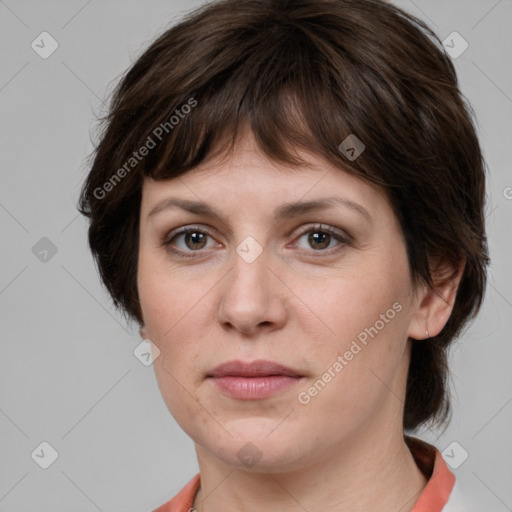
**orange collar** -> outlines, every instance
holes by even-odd
[[[405,440],[418,466],[428,480],[427,484],[416,502],[412,512],[440,512],[447,503],[455,483],[455,476],[449,469],[440,452],[433,446],[417,438],[406,436]],[[189,512],[192,508],[195,497],[200,485],[200,473],[197,473],[174,498],[152,512]]]
[[[427,484],[413,508],[412,512],[441,512],[444,507],[447,503],[455,483],[455,477],[448,467],[441,454],[435,447],[419,439],[406,436],[405,440],[418,466],[428,480]]]

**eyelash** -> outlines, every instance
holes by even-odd
[[[334,248],[319,250],[312,250],[313,253],[321,253],[312,257],[322,257],[329,256],[338,252],[343,249],[346,245],[350,244],[352,240],[349,235],[343,234],[331,227],[321,224],[308,227],[295,236],[299,239],[306,234],[315,232],[326,233],[330,235],[341,243]],[[184,251],[180,249],[176,249],[172,247],[172,243],[180,236],[190,233],[197,233],[206,235],[213,238],[209,231],[199,226],[188,226],[177,231],[173,231],[166,235],[162,241],[162,245],[169,251],[181,257],[195,258],[201,256],[192,253],[198,253],[205,252],[201,249],[194,251]]]

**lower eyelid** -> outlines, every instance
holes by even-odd
[[[200,233],[205,235],[213,240],[215,240],[212,234],[203,228],[191,226],[170,234],[164,237],[162,244],[164,247],[176,254],[187,254],[192,255],[195,253],[201,253],[206,251],[206,249],[190,250],[177,249],[171,248],[177,238],[185,235],[189,233]],[[313,232],[322,232],[328,234],[339,242],[337,245],[328,249],[317,250],[311,249],[307,252],[318,253],[318,255],[332,253],[340,246],[344,246],[350,243],[350,236],[340,233],[329,227],[312,226],[305,230],[295,236],[294,240],[298,240],[303,237],[303,236]]]
[[[320,250],[309,249],[308,252],[316,253],[319,255],[324,254],[328,254],[333,252],[349,243],[348,237],[333,231],[325,228],[321,229],[316,228],[314,229],[310,229],[296,236],[296,240],[300,240],[304,236],[310,233],[315,232],[320,232],[328,234],[339,243],[334,246]]]
[[[164,237],[162,244],[167,247],[169,247],[175,243],[176,239],[190,233],[199,233],[204,235],[208,237],[214,241],[214,237],[208,232],[203,229],[193,228],[187,228],[180,231],[171,234]],[[181,249],[177,249],[177,252],[191,252],[189,253],[197,252],[201,252],[205,250],[203,249],[195,251],[189,250],[190,251],[185,251]]]

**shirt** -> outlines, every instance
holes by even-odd
[[[449,469],[440,452],[433,446],[417,438],[406,436],[405,440],[419,468],[428,480],[427,484],[420,495],[414,507],[412,512],[464,512],[468,510],[462,502],[461,492],[456,483],[454,474]],[[200,485],[200,472],[188,482],[174,498],[157,508],[152,512],[191,512],[194,500]]]

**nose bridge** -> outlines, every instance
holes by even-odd
[[[236,247],[236,251],[233,256],[233,267],[227,278],[220,301],[219,314],[219,320],[224,324],[228,323],[239,330],[245,332],[252,332],[259,324],[280,323],[284,318],[284,308],[279,297],[279,282],[268,268],[270,255],[270,251],[264,251],[263,247],[252,237],[248,236]]]
[[[264,250],[262,246],[251,236],[247,236],[236,248],[236,254],[233,255],[233,268],[229,280],[231,291],[236,295],[238,299],[255,301],[264,299],[265,294],[269,293],[268,287],[269,283],[268,275],[269,271],[267,268],[269,256],[269,252]]]

